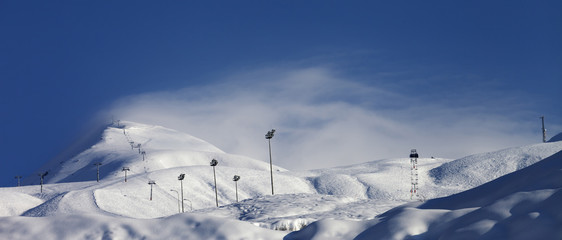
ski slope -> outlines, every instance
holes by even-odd
[[[431,215],[440,218],[444,216],[418,210],[422,200],[444,197],[473,188],[506,174],[522,169],[562,150],[562,142],[553,142],[512,148],[489,153],[478,154],[455,160],[436,158],[423,158],[423,150],[419,151],[420,199],[410,197],[410,166],[408,158],[382,159],[349,166],[305,171],[291,171],[274,166],[275,195],[271,195],[269,164],[266,160],[258,160],[226,153],[211,144],[187,134],[163,127],[123,121],[119,126],[108,126],[98,138],[98,142],[83,151],[73,149],[80,154],[68,159],[53,159],[37,172],[48,172],[42,194],[38,185],[39,177],[33,175],[24,179],[25,187],[0,188],[0,237],[14,239],[24,236],[38,236],[39,231],[25,229],[43,225],[53,239],[74,239],[72,230],[64,228],[66,216],[80,222],[93,222],[91,226],[84,226],[74,236],[83,236],[115,238],[151,238],[160,239],[164,236],[178,235],[185,239],[212,238],[241,239],[278,239],[285,234],[290,239],[347,239],[370,231],[370,227],[382,224],[389,214],[408,209],[423,218],[417,222],[431,221]],[[216,171],[219,208],[215,206],[213,170],[208,164],[213,158],[219,161]],[[180,173],[187,174],[183,182],[183,202],[185,213],[181,214],[180,183],[177,178]],[[181,228],[182,224],[192,224],[194,233],[181,233],[172,226]],[[219,225],[229,229],[211,231],[200,225],[205,223]],[[240,201],[236,203],[236,190],[232,178],[235,174],[241,176],[238,186],[238,197]],[[414,236],[414,230],[400,234],[390,231],[387,236]],[[97,174],[95,163],[100,163],[100,182],[96,182]],[[468,210],[461,208],[450,211],[452,216]],[[235,229],[244,229],[255,234],[251,237]],[[147,181],[155,181],[150,201],[151,188]],[[123,168],[129,167],[126,183]],[[153,228],[145,228],[147,224],[157,226]],[[18,224],[23,229],[11,229]],[[112,224],[103,223],[110,218]],[[304,227],[301,231],[288,234]]]

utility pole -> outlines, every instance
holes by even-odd
[[[44,171],[46,172],[40,173],[37,175],[40,176],[41,194],[42,192],[44,178],[48,173],[48,171]]]
[[[17,180],[17,186],[20,187],[21,186],[20,183],[20,178],[21,180],[22,176],[15,176],[15,177]]]
[[[210,161],[210,166],[214,167],[213,168],[214,180],[215,189],[216,203],[216,207],[218,207],[218,193],[217,188],[216,177],[215,166],[219,165],[218,164],[218,161],[214,159],[212,159],[211,163]]]
[[[151,187],[150,194],[150,201],[152,201],[152,190],[153,192],[152,188],[153,190],[153,185],[157,184],[155,182],[155,181],[150,180],[148,183]]]
[[[268,131],[268,132],[265,136],[265,137],[268,141],[269,146],[269,150],[270,166],[271,184],[272,195],[274,195],[274,189],[273,178],[272,163],[271,146],[271,139],[274,135],[275,131],[275,129],[270,130],[272,131]]]
[[[542,119],[542,131],[543,139],[543,143],[546,143],[546,131],[544,121],[544,116],[539,117]]]
[[[92,165],[98,166],[97,167],[97,181],[98,183],[100,179],[99,170],[99,166],[103,164],[100,162],[98,162]]]
[[[122,171],[125,172],[125,182],[127,182],[127,171],[130,171],[130,168],[128,167],[124,167],[123,166]]]
[[[234,175],[233,180],[235,182],[236,196],[236,202],[238,202],[238,196],[237,185],[237,181],[241,180],[240,179],[240,176],[236,175]]]
[[[182,212],[184,212],[184,208],[183,193],[183,179],[185,178],[185,174],[183,173],[178,176],[178,180],[180,181],[181,199],[182,199],[181,204],[181,208]]]

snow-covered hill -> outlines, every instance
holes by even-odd
[[[531,166],[509,174],[470,190],[447,197],[430,200],[424,203],[412,203],[403,205],[387,212],[370,221],[356,222],[329,220],[322,220],[311,224],[300,231],[289,234],[285,239],[433,239],[562,239],[562,208],[560,204],[562,200],[562,151],[561,151]]]
[[[501,150],[496,152],[476,154],[446,163],[436,168],[432,169],[429,173],[436,183],[442,186],[459,187],[463,189],[469,189],[485,183],[504,175],[524,168],[533,164],[561,150],[562,146],[562,142],[552,142],[512,148]]]
[[[249,158],[225,153],[216,147],[202,140],[187,134],[163,127],[123,121],[118,125],[110,126],[103,131],[99,142],[69,159],[54,159],[41,168],[38,172],[49,172],[45,179],[45,183],[53,183],[87,181],[97,180],[97,172],[95,163],[101,163],[100,170],[100,179],[123,177],[122,167],[129,167],[129,175],[142,174],[175,167],[198,166],[208,166],[211,159],[216,158],[222,166],[248,168],[259,170],[269,170],[269,164]],[[31,184],[39,184],[39,178],[33,175],[26,178],[24,183]],[[286,170],[276,166],[275,171],[284,171]]]
[[[42,194],[38,185],[39,177],[35,175],[28,177],[26,186],[0,189],[0,224],[0,236],[9,238],[27,233],[31,236],[38,236],[38,231],[25,231],[26,227],[43,226],[51,231],[53,239],[69,239],[73,231],[55,224],[65,224],[67,216],[79,222],[94,222],[76,236],[143,238],[160,238],[178,233],[171,226],[192,226],[192,231],[210,231],[203,224],[222,224],[225,228],[232,227],[233,231],[222,230],[213,232],[184,234],[182,239],[213,238],[230,234],[226,239],[237,239],[241,236],[254,239],[235,230],[246,228],[258,238],[279,239],[279,232],[262,229],[297,230],[307,225],[311,226],[289,236],[325,237],[331,235],[352,237],[381,221],[377,216],[399,205],[418,206],[420,201],[410,199],[410,163],[408,158],[384,159],[335,168],[295,172],[274,166],[275,195],[271,195],[269,164],[267,155],[261,160],[226,153],[211,144],[187,134],[163,127],[122,121],[120,124],[107,127],[94,145],[81,151],[70,159],[56,159],[46,164],[37,172],[48,172]],[[420,196],[424,199],[443,197],[472,188],[500,176],[528,166],[551,154],[562,150],[562,141],[500,150],[496,152],[479,154],[452,161],[439,158],[424,158],[421,148],[419,162]],[[213,170],[208,163],[217,158],[216,177],[219,208],[215,206]],[[180,182],[177,178],[182,173],[186,174],[183,184],[185,214],[173,216],[181,211]],[[100,182],[96,182],[96,163],[100,163]],[[242,176],[236,187],[232,179],[234,175]],[[123,167],[130,169],[125,183]],[[10,229],[16,225],[24,226],[22,231]],[[158,227],[142,229],[149,223]],[[148,181],[155,181],[152,191]],[[115,224],[104,224],[109,218]],[[236,189],[240,202],[236,204]],[[236,221],[253,223],[245,225]]]

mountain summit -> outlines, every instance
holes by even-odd
[[[42,167],[39,172],[48,172],[48,177],[45,177],[45,183],[54,183],[88,181],[96,180],[98,166],[100,179],[115,177],[121,177],[123,168],[128,168],[131,176],[137,174],[144,173],[177,167],[182,167],[203,165],[207,166],[214,157],[220,161],[222,166],[239,167],[249,167],[260,170],[269,170],[269,165],[264,162],[246,157],[227,154],[215,146],[205,141],[182,132],[160,126],[147,125],[133,122],[122,121],[117,125],[110,125],[102,133],[98,142],[86,149],[81,150],[78,154],[68,159],[54,159]],[[38,184],[39,179],[34,176],[27,179],[33,179],[27,184]],[[285,170],[281,168],[274,167],[281,172]]]

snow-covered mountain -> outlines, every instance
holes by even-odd
[[[118,126],[112,125],[105,129],[100,137],[100,141],[69,159],[54,159],[41,168],[39,172],[49,172],[48,177],[45,177],[45,183],[53,183],[87,181],[96,180],[97,169],[96,163],[100,163],[100,179],[120,177],[124,174],[121,169],[126,166],[131,170],[127,173],[132,176],[140,174],[178,167],[197,166],[207,166],[213,157],[219,161],[221,166],[248,168],[259,170],[269,170],[269,164],[246,157],[227,154],[211,144],[190,135],[160,126],[153,126],[130,122],[120,122]],[[26,179],[26,183],[38,184],[40,179],[36,176],[31,176]],[[286,170],[276,166],[275,171],[284,171]]]
[[[275,195],[271,195],[270,175],[267,155],[261,160],[226,153],[209,143],[185,133],[162,127],[130,122],[123,122],[105,128],[97,143],[85,149],[71,149],[76,155],[66,159],[54,159],[37,171],[48,172],[41,194],[38,176],[32,175],[26,179],[27,186],[0,189],[0,236],[13,239],[39,236],[39,231],[25,230],[32,227],[43,226],[53,239],[69,239],[95,237],[120,238],[171,238],[163,236],[184,236],[180,239],[220,238],[225,235],[227,239],[278,239],[289,232],[272,231],[266,229],[295,230],[310,225],[301,231],[287,235],[288,239],[326,238],[349,239],[363,232],[369,236],[371,226],[383,226],[386,219],[399,209],[421,208],[438,200],[430,200],[424,206],[416,199],[410,200],[410,158],[384,159],[343,167],[305,171],[290,171],[274,165]],[[562,142],[551,142],[473,155],[453,161],[439,158],[424,158],[421,148],[419,163],[419,193],[423,200],[444,197],[473,188],[501,176],[526,167],[562,150]],[[217,192],[220,208],[215,207],[213,168],[208,165],[213,158],[219,161],[216,171]],[[176,215],[181,210],[180,183],[177,178],[182,172],[187,175],[182,182],[185,214]],[[73,235],[72,229],[67,229],[68,218],[75,220],[75,226],[84,228]],[[185,226],[196,232],[186,233],[171,228]],[[206,224],[212,224],[232,229],[211,230]],[[242,176],[236,186],[232,179],[234,175]],[[389,236],[411,236],[388,231]],[[89,221],[94,223],[85,227],[77,223]],[[97,166],[99,162],[100,182],[97,182]],[[416,221],[423,225],[432,217]],[[420,216],[434,216],[421,210]],[[151,191],[150,181],[155,181]],[[131,171],[122,171],[125,166]],[[236,192],[240,201],[236,203]],[[127,182],[123,181],[127,172]],[[13,226],[24,226],[17,229]]]

